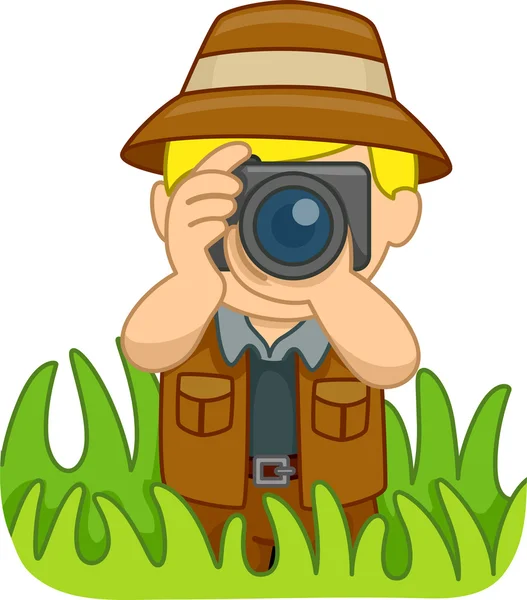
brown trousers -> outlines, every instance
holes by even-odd
[[[198,503],[190,501],[189,503],[204,527],[216,556],[218,559],[222,533],[225,522],[231,515],[236,513],[244,516],[247,522],[246,541],[247,557],[250,565],[255,571],[262,572],[269,569],[274,542],[272,531],[263,503],[263,495],[270,492],[279,496],[289,504],[297,514],[303,524],[312,543],[314,544],[314,527],[312,510],[303,509],[300,505],[300,493],[298,479],[292,480],[288,488],[269,488],[255,487],[250,478],[247,493],[247,500],[244,509],[232,509]],[[366,520],[371,516],[377,513],[377,504],[374,497],[343,507],[349,526],[353,541]]]

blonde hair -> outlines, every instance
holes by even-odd
[[[405,189],[416,191],[418,183],[418,158],[413,154],[395,150],[374,147],[370,147],[369,152],[372,175],[377,186],[387,198],[393,199],[398,190]],[[263,161],[303,161],[335,154],[352,146],[339,143],[283,139],[274,139],[249,138],[236,140],[245,142],[251,146],[253,154],[257,155]],[[173,189],[174,185],[191,170],[209,153],[221,145],[235,140],[215,138],[213,139],[198,139],[171,141],[166,144],[164,171],[165,186],[168,192]]]

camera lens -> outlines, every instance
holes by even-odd
[[[340,203],[334,190],[324,182],[309,175],[294,173],[286,173],[269,178],[255,189],[244,205],[240,219],[240,234],[243,246],[249,257],[260,269],[274,276],[284,279],[301,279],[310,277],[322,271],[333,262],[342,249],[345,239],[346,228],[344,216]]]
[[[294,264],[305,263],[314,259],[321,253],[328,244],[332,231],[331,215],[325,203],[317,196],[308,190],[296,188],[291,188],[278,191],[268,196],[261,204],[255,216],[255,226],[257,239],[261,248],[269,257],[285,264]]]

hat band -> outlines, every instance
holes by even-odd
[[[236,87],[256,87],[282,85],[289,86],[310,86],[336,88],[372,93],[388,97],[392,97],[388,73],[383,62],[356,56],[323,52],[267,50],[261,51],[238,52],[204,57],[198,60],[184,92]]]

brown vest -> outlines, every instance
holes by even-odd
[[[248,484],[252,484],[248,477],[249,407],[249,351],[232,367],[223,360],[213,320],[192,356],[176,368],[161,375],[160,445],[162,480],[189,500],[232,508],[244,508]],[[321,480],[327,482],[337,494],[342,504],[346,505],[381,494],[386,487],[384,399],[384,391],[365,386],[347,368],[331,348],[321,366],[312,373],[296,354],[298,466],[301,507],[310,508],[312,483]]]

